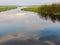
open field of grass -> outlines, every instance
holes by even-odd
[[[9,10],[14,9],[15,9],[19,6],[0,6],[0,12]]]

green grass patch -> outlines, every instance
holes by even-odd
[[[27,8],[20,9],[23,10],[28,11],[37,12],[41,12],[38,10],[40,10],[39,6],[30,6]]]
[[[15,9],[19,6],[0,6],[0,12],[9,10],[14,9]]]

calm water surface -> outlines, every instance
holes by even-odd
[[[59,16],[55,16],[55,17],[54,16],[50,16],[50,18],[45,16],[39,16],[39,14],[33,12],[29,12],[29,11],[21,11],[20,8],[17,8],[18,9],[10,10],[10,11],[0,12],[0,37],[3,43],[3,41],[7,41],[5,40],[7,38],[9,40],[14,38],[12,38],[12,34],[13,36],[17,36],[17,38],[19,38],[23,40],[24,39],[25,40],[25,39],[33,38],[38,40],[44,40],[44,41],[47,40],[47,41],[52,41],[52,38],[54,43],[54,39],[56,42],[55,42],[57,44],[58,41],[60,42],[59,38],[60,39],[60,22],[59,22],[60,17]],[[10,37],[8,38],[8,37]],[[48,19],[47,19],[48,18]],[[57,18],[57,19],[56,18]],[[18,36],[17,35],[18,35]],[[1,37],[2,37],[2,38]],[[15,38],[15,37],[14,37]],[[23,37],[23,38],[22,38]],[[49,37],[50,37],[50,38]],[[2,40],[3,39],[3,40]],[[56,39],[56,40],[55,39]],[[0,42],[1,42],[1,41]],[[59,43],[58,44],[59,44]]]

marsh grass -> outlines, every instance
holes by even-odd
[[[0,6],[0,12],[9,10],[14,9],[15,9],[19,6]]]
[[[40,10],[39,6],[30,6],[27,8],[20,9],[23,10],[28,11],[37,12],[41,12],[38,10]]]
[[[45,15],[60,15],[60,4],[52,4],[50,5],[46,5],[36,6],[32,6],[27,8],[23,8],[22,10],[35,12]]]

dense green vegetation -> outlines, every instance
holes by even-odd
[[[45,5],[41,7],[40,8],[40,13],[50,15],[60,15],[60,4],[54,4],[50,5]]]
[[[37,12],[41,14],[48,15],[60,15],[60,4],[50,4],[52,5],[48,5],[36,6],[37,7],[33,6],[35,7],[30,7],[22,9],[22,10],[29,11]]]
[[[15,9],[19,6],[0,6],[0,12],[9,10],[14,9]]]

